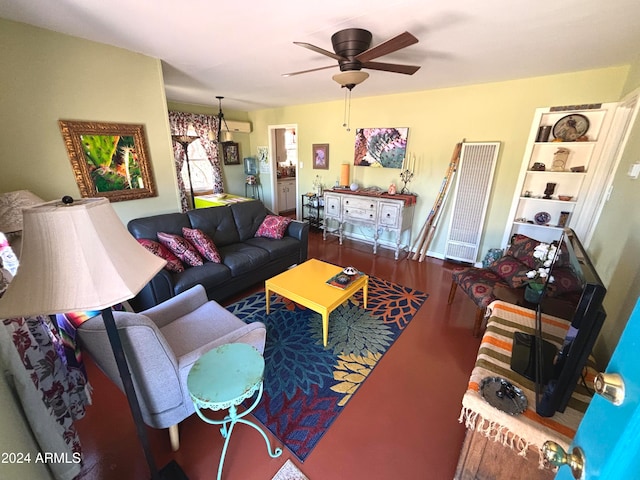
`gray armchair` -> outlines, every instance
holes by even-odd
[[[176,451],[179,447],[178,423],[192,414],[194,409],[186,384],[187,376],[192,365],[204,353],[220,345],[239,342],[251,345],[263,353],[267,329],[259,321],[247,325],[214,301],[208,301],[204,287],[197,285],[192,288],[152,308],[140,313],[113,312],[129,366],[145,423],[153,428],[169,428],[172,449]],[[123,391],[123,387],[102,318],[98,316],[83,323],[78,329],[78,338],[83,349],[92,357],[99,368]]]

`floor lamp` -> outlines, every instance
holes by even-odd
[[[199,138],[198,136],[178,135],[172,135],[173,140],[181,145],[182,145],[185,155],[187,170],[189,181],[191,200],[192,209],[195,209],[195,200],[189,161],[188,152],[188,146],[195,140]]]
[[[123,302],[135,296],[167,263],[142,247],[127,230],[106,198],[86,198],[75,201],[70,197],[65,197],[60,201],[54,201],[23,209],[23,243],[19,269],[0,301],[0,319],[93,310],[101,310],[102,315],[137,431],[153,480],[187,478],[177,463],[173,461],[159,472],[155,466],[133,382],[111,309],[113,305]]]

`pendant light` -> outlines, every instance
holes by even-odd
[[[224,97],[222,96],[215,96],[218,100],[219,104],[219,111],[217,116],[218,124],[217,143],[223,143],[227,142],[232,141],[232,134],[228,126],[224,117],[224,114],[222,110],[221,102]],[[224,134],[222,134],[222,127],[224,124],[225,130]]]

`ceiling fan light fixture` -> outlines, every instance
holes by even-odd
[[[365,81],[369,77],[368,73],[360,71],[347,71],[334,75],[333,75],[332,79],[343,87],[345,87],[350,90],[355,86]]]

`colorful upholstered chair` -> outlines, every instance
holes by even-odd
[[[477,306],[473,329],[473,335],[477,337],[480,336],[481,328],[486,311],[486,307],[495,300],[494,289],[497,286],[508,287],[508,285],[502,281],[501,277],[489,269],[472,267],[468,267],[456,270],[452,274],[452,282],[448,300],[448,304],[452,304],[458,285],[466,293]]]
[[[465,267],[454,270],[452,274],[452,282],[448,300],[448,305],[453,302],[457,290],[459,286],[477,306],[473,330],[473,335],[479,337],[487,306],[497,298],[496,291],[507,291],[525,287],[527,279],[526,273],[536,266],[533,254],[534,249],[541,242],[518,233],[512,237],[511,243],[504,256],[499,258],[486,268]],[[509,301],[506,297],[499,299]]]

